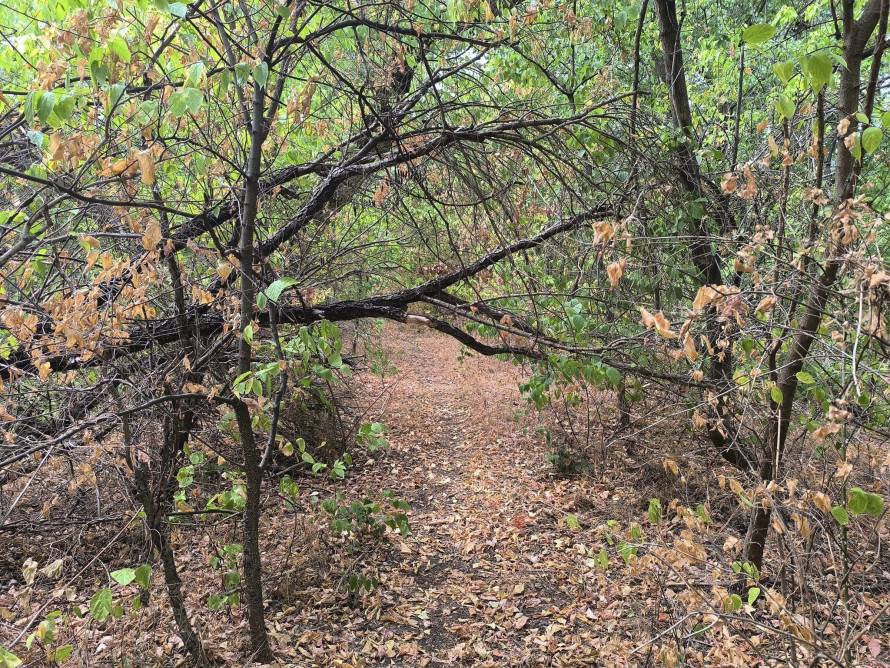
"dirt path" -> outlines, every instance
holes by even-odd
[[[379,590],[350,609],[337,600],[317,600],[301,614],[299,622],[311,628],[289,650],[319,665],[363,665],[367,662],[407,666],[448,665],[600,665],[600,653],[623,611],[613,604],[608,583],[592,563],[601,546],[584,544],[564,521],[572,513],[589,526],[592,496],[601,492],[588,486],[582,493],[576,481],[554,480],[540,440],[523,433],[530,421],[513,417],[526,406],[517,389],[520,373],[511,363],[477,357],[460,362],[457,344],[425,330],[387,330],[386,347],[400,373],[384,382],[392,385],[381,419],[392,429],[389,449],[374,466],[352,479],[356,489],[389,489],[410,503],[410,537],[392,536],[363,557],[381,581]],[[369,394],[380,390],[381,378],[367,375],[364,379]]]

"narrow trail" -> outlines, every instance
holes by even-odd
[[[459,345],[426,330],[388,330],[383,343],[400,373],[383,380],[369,373],[360,377],[370,395],[390,385],[381,418],[391,429],[389,448],[374,466],[355,476],[353,486],[370,492],[386,488],[410,503],[410,537],[390,536],[364,560],[375,567],[381,588],[352,611],[326,605],[323,615],[304,611],[302,623],[323,622],[309,638],[314,665],[362,665],[366,658],[381,665],[576,666],[603,664],[600,657],[622,612],[605,577],[592,563],[601,545],[586,545],[564,519],[571,513],[591,529],[595,504],[590,497],[602,491],[588,482],[582,494],[577,480],[554,480],[541,442],[532,435],[528,418],[516,420],[516,414],[526,407],[516,387],[523,376],[511,363],[478,357],[458,361]]]

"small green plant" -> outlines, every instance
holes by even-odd
[[[378,422],[370,424],[366,423],[361,426],[355,438],[357,443],[366,447],[368,451],[373,452],[377,451],[388,446],[388,441],[383,435],[390,430],[386,426]]]
[[[593,471],[593,466],[585,454],[571,447],[564,443],[557,443],[545,456],[546,461],[552,465],[560,475],[571,475],[586,474]],[[550,441],[549,434],[548,435],[548,441]]]
[[[369,577],[362,573],[351,574],[345,581],[342,588],[352,596],[363,596],[371,593],[376,590],[379,585],[379,580],[373,577]]]
[[[219,569],[222,573],[222,582],[224,590],[222,594],[211,594],[208,599],[208,607],[212,610],[218,610],[224,606],[237,607],[240,603],[240,596],[235,590],[240,583],[240,572],[238,568],[238,558],[243,550],[241,543],[225,544],[210,560],[211,567]]]
[[[660,499],[654,498],[649,500],[648,515],[651,523],[655,525],[660,525],[663,517],[663,511]]]
[[[387,351],[378,346],[367,350],[366,356],[371,372],[380,377],[382,381],[388,376],[398,374],[398,369],[391,359]]]
[[[392,491],[384,490],[381,494],[381,502],[365,497],[361,500],[346,504],[344,493],[338,493],[335,497],[327,499],[321,504],[322,509],[332,517],[331,530],[340,535],[350,535],[359,540],[366,536],[380,537],[385,531],[386,527],[398,531],[404,536],[410,535],[410,529],[405,512],[410,508],[405,500],[395,499]]]

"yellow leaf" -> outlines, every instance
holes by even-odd
[[[233,266],[230,262],[226,261],[219,261],[217,268],[217,272],[224,283],[233,270]]]

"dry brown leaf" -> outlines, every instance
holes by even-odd
[[[606,269],[609,277],[611,288],[614,289],[618,284],[623,275],[626,264],[626,259],[622,259],[622,260],[615,262],[609,264]]]
[[[720,299],[722,295],[712,286],[707,285],[700,288],[692,305],[693,311],[700,311],[714,301]]]
[[[606,221],[598,221],[593,224],[594,233],[594,238],[592,242],[594,247],[600,243],[607,244],[612,237],[614,236],[615,230],[614,226],[610,223]]]
[[[162,238],[162,234],[160,224],[158,220],[152,219],[149,223],[142,238],[143,243],[146,250],[150,251],[154,250]]]
[[[686,356],[690,361],[694,362],[698,357],[698,355],[692,335],[687,335],[684,341],[684,352]]]
[[[662,311],[659,311],[654,317],[655,327],[659,334],[665,338],[669,339],[673,339],[677,337],[677,334],[671,330],[670,322],[665,317]]]
[[[760,315],[758,314],[766,313],[772,310],[777,302],[778,297],[774,295],[768,295],[761,300],[755,310],[755,314]]]
[[[817,440],[824,440],[828,436],[836,433],[841,430],[841,425],[838,423],[829,423],[829,424],[821,427],[815,430],[812,435]]]
[[[814,505],[825,514],[830,513],[832,507],[830,497],[823,492],[816,492],[812,494],[811,499]]]
[[[149,149],[144,151],[138,152],[136,156],[141,174],[141,180],[144,185],[151,186],[155,184],[155,167],[154,160]]]

